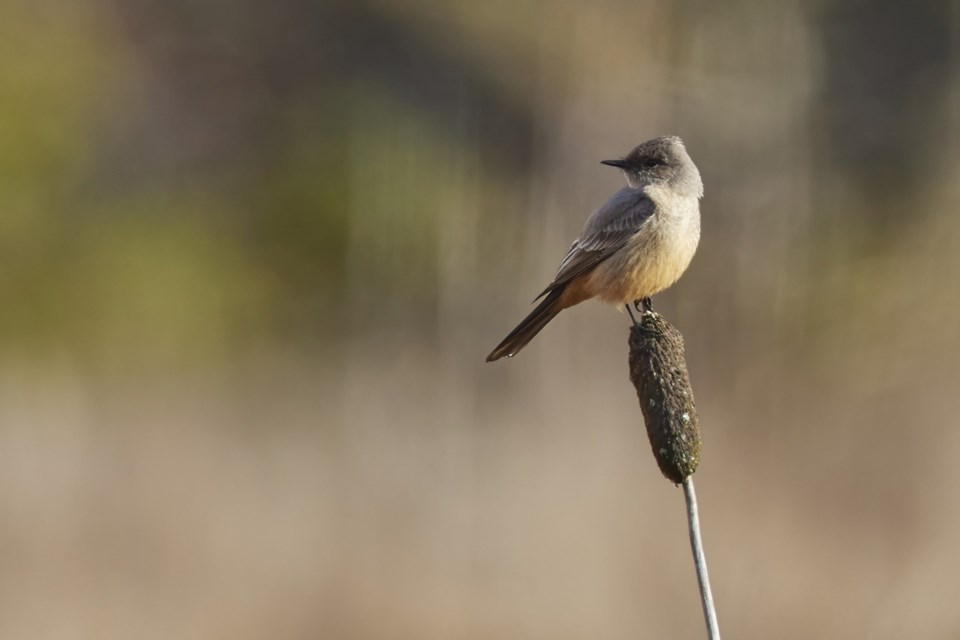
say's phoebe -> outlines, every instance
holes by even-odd
[[[622,159],[601,162],[622,169],[628,185],[609,198],[605,204],[592,214],[560,265],[554,279],[536,299],[545,298],[487,357],[487,362],[515,355],[562,310],[594,297],[618,305],[638,304],[673,284],[687,268],[697,248],[700,232],[699,200],[704,193],[699,171],[687,153],[681,138],[667,135],[642,143]]]

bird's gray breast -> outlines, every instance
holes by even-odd
[[[609,302],[621,304],[655,294],[673,284],[683,273],[689,265],[698,245],[700,232],[699,201],[694,197],[679,196],[665,189],[648,188],[645,193],[653,204],[652,212],[627,240],[623,247],[600,265],[591,275],[589,287],[593,294]]]

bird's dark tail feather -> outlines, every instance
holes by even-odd
[[[519,323],[495,349],[487,356],[486,361],[491,362],[506,356],[511,357],[517,353],[533,339],[563,308],[559,303],[559,299],[565,287],[552,290],[525,319]]]

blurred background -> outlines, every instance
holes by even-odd
[[[661,477],[651,456],[634,390],[627,380],[627,316],[595,302],[563,314],[516,359],[485,365],[484,355],[525,315],[591,211],[623,183],[618,172],[598,164],[657,134],[681,134],[705,181],[702,241],[691,269],[654,305],[684,333],[705,443],[696,483],[720,626],[730,638],[943,638],[959,636],[960,440],[955,405],[960,387],[960,7],[945,1],[526,2],[113,0],[72,2],[5,0],[0,7],[0,632],[3,638],[703,638],[681,492]]]

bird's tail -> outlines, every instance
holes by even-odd
[[[524,347],[564,308],[559,301],[565,287],[560,287],[551,291],[525,319],[521,321],[487,357],[486,361],[491,362],[505,356],[512,357]]]

